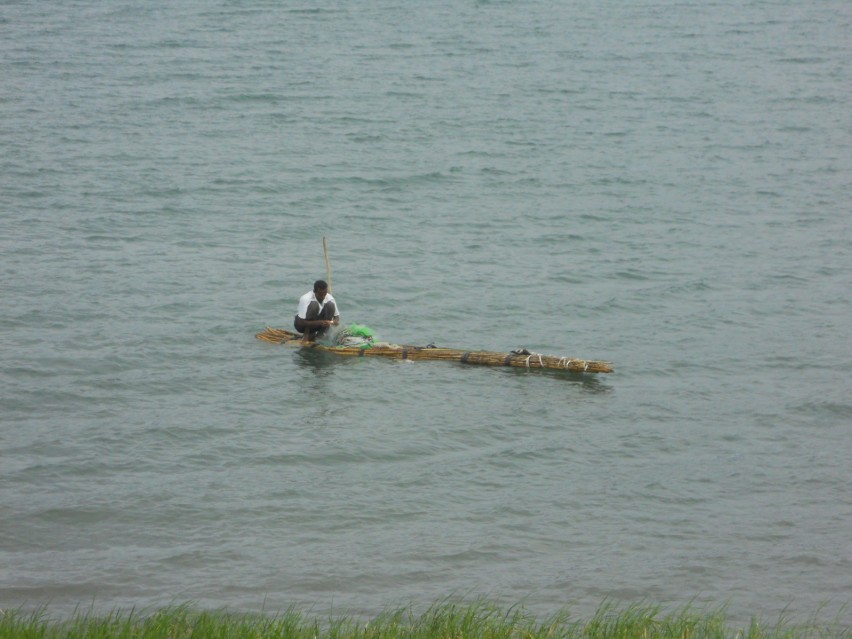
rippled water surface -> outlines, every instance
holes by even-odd
[[[150,607],[185,601],[240,610],[307,608],[371,614],[398,605],[426,605],[446,596],[482,596],[547,614],[566,607],[585,614],[605,601],[727,606],[733,618],[824,615],[848,620],[852,586],[852,404],[850,398],[852,127],[849,104],[852,15],[846,2],[407,2],[47,2],[0,3],[0,346],[0,608]],[[253,335],[267,325],[290,328],[298,297],[326,273],[321,237],[328,236],[333,288],[345,320],[368,324],[386,341],[502,351],[518,349],[614,362],[615,374],[594,376],[322,356],[260,342]]]

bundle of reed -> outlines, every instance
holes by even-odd
[[[315,349],[341,356],[358,357],[382,357],[407,360],[435,360],[454,361],[470,365],[504,366],[535,369],[565,370],[574,372],[609,373],[613,371],[611,363],[607,362],[545,355],[524,350],[507,353],[483,351],[469,351],[458,349],[387,344],[375,344],[367,348],[361,347],[337,347],[324,345],[316,342],[304,343],[299,335],[280,329],[268,328],[255,336],[259,339],[272,343]]]
[[[608,362],[586,360],[573,358],[551,356],[527,351],[505,353],[501,352],[477,351],[467,351],[459,349],[411,347],[402,347],[403,353],[398,356],[402,359],[421,360],[436,360],[455,361],[470,365],[503,366],[534,369],[538,368],[579,372],[608,373],[613,371],[612,365]],[[388,356],[383,352],[371,352],[384,350],[373,348],[367,349],[363,356]]]
[[[267,327],[263,332],[256,334],[256,338],[270,343],[281,344],[288,341],[295,341],[300,339],[298,335],[281,329]]]

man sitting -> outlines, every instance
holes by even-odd
[[[317,280],[314,284],[313,290],[300,297],[297,314],[294,320],[295,329],[299,332],[304,334],[303,339],[306,343],[324,335],[329,326],[339,324],[340,318],[334,297],[328,291],[328,284],[323,280]]]

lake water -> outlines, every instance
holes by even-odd
[[[852,301],[852,110],[852,15],[847,1],[367,1],[46,1],[0,3],[0,349],[0,608],[147,608],[191,600],[201,607],[277,611],[289,607],[366,614],[453,597],[481,597],[546,615],[565,608],[585,616],[605,601],[727,607],[733,620],[823,617],[852,624]],[[501,351],[516,349],[614,362],[614,374],[594,376],[372,359],[336,360],[255,340],[266,325],[290,329],[298,297],[326,272],[321,237],[328,236],[332,286],[345,322],[367,323],[385,341]]]

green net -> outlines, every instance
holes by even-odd
[[[357,324],[352,324],[339,330],[334,334],[332,345],[339,348],[345,348],[358,347],[363,349],[372,347],[373,338],[375,334],[373,330],[366,326]]]
[[[364,325],[354,324],[350,324],[347,328],[348,333],[353,336],[368,338],[373,338],[375,335],[374,331],[368,327]]]

